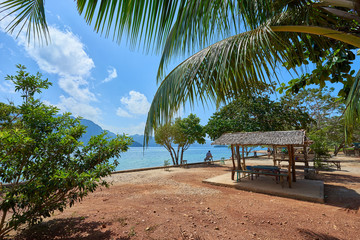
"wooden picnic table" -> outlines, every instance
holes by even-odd
[[[251,176],[251,180],[253,180],[253,175],[257,176],[261,175],[270,176],[275,176],[276,180],[276,183],[279,183],[279,179],[282,187],[283,187],[284,179],[284,177],[288,177],[288,174],[286,173],[281,173],[280,168],[279,168],[276,166],[268,166],[258,165],[256,166],[246,166],[247,170],[235,170],[237,173],[237,181],[241,181],[240,175],[242,172],[245,176],[247,174],[250,178]],[[289,185],[289,187],[291,187],[291,183],[289,181],[290,181],[288,178]]]

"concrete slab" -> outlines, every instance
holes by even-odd
[[[292,188],[289,188],[285,183],[283,189],[281,184],[277,184],[274,177],[268,176],[260,176],[251,180],[247,178],[242,178],[240,182],[238,182],[235,180],[231,180],[231,173],[227,173],[222,175],[207,179],[202,182],[222,186],[231,187],[242,190],[255,192],[295,199],[320,203],[324,203],[324,186],[323,181],[302,179],[297,179],[297,182],[292,182]]]

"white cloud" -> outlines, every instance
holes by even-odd
[[[107,70],[108,72],[108,77],[103,80],[102,83],[110,82],[110,81],[114,79],[118,76],[117,74],[117,70],[113,67],[109,67],[111,68]]]
[[[57,74],[61,76],[76,76],[84,78],[90,76],[91,69],[95,67],[93,60],[89,57],[85,51],[85,47],[78,37],[69,31],[63,32],[53,27],[49,27],[49,31],[51,38],[51,43],[47,45],[37,46],[23,42],[24,47],[30,56],[36,61],[40,68],[40,69],[49,73]]]
[[[99,123],[101,114],[101,110],[97,107],[91,106],[91,104],[80,102],[75,99],[71,97],[66,97],[62,95],[61,97],[60,95],[60,103],[56,104],[56,106],[60,108],[62,112],[71,112],[75,117],[80,116],[84,118],[89,119],[95,122],[95,123]]]
[[[117,115],[121,117],[132,117],[132,115],[131,115],[125,110],[120,107],[119,107],[116,112]]]
[[[96,95],[90,90],[88,80],[91,76],[91,71],[95,66],[94,62],[88,55],[85,50],[85,46],[77,36],[73,34],[70,30],[62,31],[54,27],[50,26],[49,31],[51,38],[49,44],[40,45],[35,43],[28,44],[24,31],[23,30],[17,39],[13,34],[12,36],[17,43],[25,49],[27,53],[38,65],[40,69],[44,72],[58,75],[59,79],[59,87],[66,92],[69,96],[60,96],[60,102],[56,105],[63,111],[69,111],[78,117],[78,115],[95,121],[99,118],[100,110],[92,106],[91,103],[97,101]],[[0,21],[0,30],[4,32],[7,25],[12,20],[11,16]],[[4,16],[5,13],[1,13],[0,18]]]
[[[15,89],[13,83],[9,81],[5,81],[2,83],[0,83],[0,92],[9,93],[15,93]]]
[[[86,102],[96,101],[97,100],[94,93],[91,92],[88,87],[88,82],[82,78],[81,77],[71,76],[61,76],[59,80],[59,84],[60,88],[61,88],[73,98],[83,103]]]
[[[92,102],[97,101],[96,96],[90,89],[88,79],[91,75],[91,71],[95,66],[93,60],[89,57],[85,51],[85,47],[79,38],[69,31],[61,31],[53,27],[49,27],[51,42],[49,45],[39,46],[24,44],[23,45],[29,56],[35,60],[42,71],[58,75],[59,77],[58,83],[60,88],[66,92],[69,96],[60,96],[60,102],[56,105],[63,111],[67,111],[71,112],[76,116],[81,116],[96,121],[99,119],[100,110],[91,105]]]
[[[138,115],[142,115],[147,114],[148,111],[150,107],[150,104],[147,99],[145,95],[139,92],[134,91],[130,91],[129,93],[129,97],[122,97],[120,101],[130,113]]]

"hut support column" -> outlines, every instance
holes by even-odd
[[[240,146],[241,145],[237,145],[236,148],[237,165],[237,170],[242,170],[241,164],[240,153],[240,148],[239,150]]]
[[[273,161],[275,167],[276,165],[276,150],[274,145],[272,146],[273,152],[272,150],[273,154]]]
[[[232,160],[233,165],[231,179],[234,180],[235,170],[235,158],[234,145],[231,145]]]
[[[243,166],[243,170],[246,170],[245,160],[244,147],[243,145],[242,147],[242,154]]]
[[[292,178],[293,182],[296,182],[296,177],[295,162],[295,154],[294,147],[295,146],[291,145],[292,161],[291,160],[292,164]]]
[[[303,148],[304,158],[305,163],[305,167],[309,167],[308,159],[307,152],[307,145],[305,144]]]
[[[287,146],[289,157],[288,172],[288,180],[289,188],[291,188],[291,171],[292,167],[291,169],[292,164],[291,149],[290,145]]]

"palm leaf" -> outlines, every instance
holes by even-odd
[[[7,31],[12,34],[17,30],[17,38],[21,32],[26,28],[26,35],[29,42],[32,36],[34,40],[36,39],[48,41],[49,37],[48,29],[45,16],[44,1],[42,0],[8,0],[0,3],[0,7],[1,13],[5,13],[5,15],[0,21],[7,17],[11,16],[15,16],[10,22],[6,28]]]
[[[352,34],[348,34],[344,32],[333,30],[332,29],[313,26],[273,26],[271,27],[274,32],[294,32],[301,33],[314,34],[326,37],[344,42],[354,46],[360,48],[360,37]]]
[[[298,35],[282,34],[276,34],[266,25],[257,29],[236,35],[216,43],[204,49],[187,59],[173,70],[161,83],[155,95],[149,111],[144,135],[149,136],[156,127],[171,120],[171,116],[188,102],[193,106],[196,100],[200,100],[201,104],[204,106],[210,102],[214,102],[218,105],[242,95],[250,95],[261,92],[264,87],[275,74],[278,66],[285,62],[291,62],[297,60],[291,57],[299,50],[293,47],[294,40],[299,42]]]
[[[356,76],[346,101],[346,109],[344,113],[345,119],[345,137],[347,142],[350,143],[352,139],[352,135],[353,129],[357,126],[359,126],[360,116],[360,70],[359,70]]]

